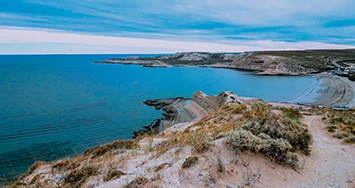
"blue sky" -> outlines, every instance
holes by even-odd
[[[108,0],[2,0],[0,8],[0,54],[27,53],[169,53],[179,51],[237,51],[260,50],[290,49],[331,48],[349,48],[355,46],[355,0],[347,0],[237,0],[232,1],[214,0],[148,0],[144,1]]]

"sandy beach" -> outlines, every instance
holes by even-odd
[[[341,105],[347,106],[347,107],[351,108],[355,108],[355,83],[347,79],[349,78],[330,75],[320,74],[322,75],[318,75],[322,78],[321,79],[320,89],[313,91],[318,93],[318,96],[315,101],[309,105],[318,105],[330,107]]]

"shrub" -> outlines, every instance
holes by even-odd
[[[107,174],[104,179],[105,182],[109,181],[113,179],[117,179],[124,175],[125,175],[127,174],[123,172],[118,170],[113,170],[111,169]]]
[[[258,152],[262,143],[262,139],[252,134],[251,132],[243,130],[235,130],[237,131],[233,131],[227,136],[226,141],[225,141],[228,146],[236,152],[243,151],[249,151]]]
[[[344,139],[345,142],[348,143],[355,143],[355,136],[353,135],[351,136],[350,136]]]
[[[160,164],[160,165],[156,167],[155,172],[157,172],[164,168],[167,164],[168,166],[168,163],[164,163]]]
[[[138,177],[134,180],[132,181],[127,185],[123,187],[126,188],[137,188],[141,187],[150,181],[147,178],[143,177]]]
[[[337,132],[333,134],[333,137],[336,138],[341,139],[351,136],[351,134],[346,132]]]
[[[255,135],[260,135],[258,134],[263,133],[269,136],[273,139],[283,139],[289,142],[292,146],[293,150],[297,150],[298,149],[302,150],[305,154],[309,154],[310,150],[310,145],[312,141],[312,137],[307,128],[293,121],[287,119],[281,118],[273,114],[268,117],[259,117],[242,125],[242,128],[249,131]]]
[[[298,110],[291,108],[283,108],[282,110],[285,116],[291,119],[296,120],[298,121],[302,116],[302,115]]]
[[[337,129],[339,128],[335,126],[327,126],[328,132],[334,133],[336,130]]]
[[[89,176],[97,175],[98,171],[97,168],[91,167],[92,166],[88,166],[77,170],[75,170],[68,174],[64,181],[65,184],[69,184],[73,187],[79,187],[84,183],[86,182],[87,178],[91,177]]]
[[[217,168],[218,172],[224,172],[225,171],[225,167],[222,161],[218,156],[217,158]]]
[[[182,163],[182,168],[184,169],[188,168],[197,163],[198,159],[198,157],[191,157],[193,156],[186,158],[183,164]]]

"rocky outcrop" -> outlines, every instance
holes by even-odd
[[[146,105],[155,107],[156,111],[162,109],[164,118],[156,119],[152,123],[133,133],[133,139],[143,135],[153,135],[157,134],[167,128],[179,123],[186,122],[196,118],[196,115],[186,108],[185,107],[191,103],[191,99],[187,99],[183,97],[178,97],[176,98],[158,99],[152,100],[148,100],[144,101]]]

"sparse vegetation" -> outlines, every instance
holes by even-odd
[[[36,162],[31,166],[26,174],[29,175],[33,173],[37,168],[47,163],[40,161],[37,162]]]
[[[353,135],[350,136],[345,138],[344,141],[347,143],[355,143],[355,136]]]
[[[300,119],[301,117],[302,119],[302,114],[299,112],[300,111],[292,108],[282,108],[282,110],[285,116],[293,120],[299,121]]]
[[[186,158],[183,164],[182,163],[182,168],[184,169],[189,168],[195,164],[196,164],[199,158],[195,156],[194,157],[192,156],[187,158]]]
[[[133,149],[138,148],[138,144],[136,140],[120,140],[108,144],[91,148],[85,151],[84,154],[88,156],[91,156],[91,158],[96,158],[102,156],[108,152],[111,151],[119,149]]]
[[[155,172],[158,172],[162,169],[167,165],[169,164],[167,163],[163,163],[161,164],[155,168]]]
[[[97,175],[98,173],[98,169],[94,167],[90,166],[88,166],[83,168],[75,170],[69,173],[65,179],[64,178],[64,183],[66,184],[70,184],[72,188],[73,187],[79,187],[86,182],[87,178],[88,178],[91,176]]]
[[[132,181],[128,184],[125,186],[123,187],[126,188],[139,188],[143,186],[144,185],[150,181],[147,178],[143,177],[137,177],[136,179]]]
[[[225,170],[225,166],[221,159],[218,157],[217,158],[217,171],[220,172],[224,172]]]
[[[351,110],[340,111],[334,110],[329,110],[325,112],[327,112],[327,116],[324,120],[328,122],[331,125],[327,126],[328,132],[329,132],[333,133],[333,137],[340,139],[345,139],[343,140],[347,143],[355,143],[354,141],[355,133],[355,111]]]
[[[113,179],[117,179],[124,175],[125,175],[127,174],[123,172],[118,170],[112,169],[111,168],[105,177],[104,176],[104,181],[106,182],[111,180]]]
[[[78,167],[79,167],[80,163],[73,161],[73,159],[66,159],[62,160],[54,164],[53,163],[52,170],[65,171],[74,169]]]

